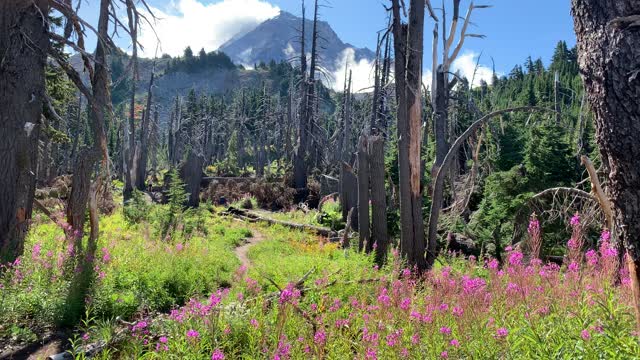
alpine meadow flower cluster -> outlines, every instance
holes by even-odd
[[[615,285],[616,254],[605,230],[598,249],[591,249],[584,255],[585,261],[573,259],[562,265],[526,259],[526,255],[510,247],[502,266],[493,259],[486,259],[478,264],[459,257],[443,258],[444,264],[431,272],[422,275],[403,267],[400,259],[392,252],[392,264],[380,269],[373,267],[363,272],[362,278],[349,280],[330,277],[327,273],[307,284],[290,283],[277,291],[266,285],[257,294],[254,281],[246,275],[246,269],[238,272],[246,278],[233,290],[217,292],[206,304],[192,299],[184,308],[174,310],[169,318],[155,324],[156,337],[165,333],[170,354],[187,357],[221,359],[251,358],[262,359],[356,358],[364,359],[557,358],[588,358],[613,348],[621,357],[631,358],[640,351],[634,331],[630,308],[625,305],[631,303],[628,281],[622,272],[622,286]],[[156,350],[156,343],[150,343],[140,351],[153,358],[164,358],[166,352]]]

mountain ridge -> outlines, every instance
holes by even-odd
[[[236,63],[246,66],[252,66],[257,63],[275,61],[290,61],[301,53],[301,46],[299,41],[302,18],[282,10],[279,15],[263,22],[254,29],[240,36],[234,37],[217,49],[226,54]],[[375,53],[367,48],[358,48],[349,43],[344,43],[327,21],[318,20],[319,50],[320,65],[324,68],[333,71],[338,67],[338,63],[344,55],[346,49],[353,49],[355,62],[365,59],[371,62],[375,57]],[[313,21],[305,18],[305,50],[310,53],[312,36]]]

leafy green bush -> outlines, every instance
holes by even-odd
[[[124,205],[123,212],[124,217],[129,223],[134,224],[139,223],[144,220],[148,220],[148,216],[152,205],[148,202],[146,200],[143,192],[139,191],[138,189],[134,189],[130,201]]]

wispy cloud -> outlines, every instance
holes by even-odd
[[[166,53],[173,56],[181,55],[186,46],[191,46],[195,53],[203,47],[206,51],[214,51],[227,41],[236,36],[249,32],[265,20],[275,17],[279,14],[280,9],[266,1],[258,0],[223,0],[205,4],[200,0],[174,0],[164,9],[152,8],[154,14],[158,19],[154,25],[155,33],[148,26],[143,26],[139,41],[144,45],[144,50],[141,55],[147,57],[154,56],[157,44],[157,37],[160,41],[159,53]]]
[[[370,92],[374,83],[374,60],[370,61],[364,58],[357,61],[355,57],[355,50],[352,48],[345,48],[335,62],[335,70],[331,75],[331,83],[329,84],[335,91],[343,91],[345,83],[345,71],[352,71],[352,88],[354,92]]]
[[[473,78],[473,86],[479,86],[482,80],[486,81],[489,84],[491,84],[493,71],[490,67],[478,63],[479,53],[472,51],[466,51],[455,60],[452,65],[452,71],[457,72],[463,77],[467,78],[471,82]],[[478,64],[477,70],[476,68],[476,64]]]

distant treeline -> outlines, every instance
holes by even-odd
[[[196,57],[191,48],[185,48],[183,56],[175,58],[170,60],[165,73],[182,72],[192,73],[207,69],[215,68],[222,69],[234,69],[236,66],[228,55],[219,51],[213,51],[208,53],[202,48]],[[162,57],[169,57],[167,54]]]

